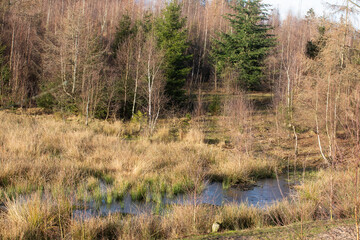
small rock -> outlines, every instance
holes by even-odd
[[[212,226],[212,232],[214,233],[218,232],[220,228],[220,224],[216,222],[214,222]]]

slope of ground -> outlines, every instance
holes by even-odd
[[[356,231],[354,225],[356,224],[351,220],[341,220],[332,222],[328,221],[322,221],[300,224],[293,224],[288,226],[265,228],[251,230],[247,230],[228,232],[224,233],[212,234],[205,236],[200,236],[187,239],[191,240],[254,240],[268,240],[272,239],[283,240],[303,239],[320,240],[352,240],[356,239]]]

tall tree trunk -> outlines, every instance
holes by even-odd
[[[135,112],[135,108],[137,96],[138,85],[139,75],[139,69],[141,54],[141,50],[142,50],[140,46],[139,49],[137,60],[136,69],[135,83],[134,94],[132,110],[132,119],[133,117]]]
[[[73,80],[72,91],[71,91],[73,95],[75,93],[76,83],[77,68],[78,62],[78,53],[79,49],[78,48],[78,33],[76,33],[75,38],[75,43],[74,47],[75,47],[74,59],[73,74]]]

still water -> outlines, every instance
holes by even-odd
[[[129,193],[121,203],[115,202],[111,204],[107,204],[104,202],[101,204],[89,203],[84,209],[75,211],[75,215],[81,216],[83,217],[97,215],[105,216],[111,213],[138,214],[157,212],[163,212],[170,206],[174,204],[180,204],[184,205],[195,204],[206,204],[216,206],[221,206],[225,204],[232,203],[238,204],[246,202],[250,205],[256,206],[260,208],[264,208],[290,195],[291,190],[284,176],[277,179],[264,179],[257,181],[255,186],[248,190],[240,190],[239,188],[231,187],[227,189],[224,189],[222,183],[217,182],[207,183],[203,192],[197,196],[191,195],[179,195],[173,198],[163,197],[162,200],[161,207],[157,204],[153,202],[137,201],[133,201]],[[106,186],[103,184],[102,188],[106,193]]]

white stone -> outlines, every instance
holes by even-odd
[[[213,234],[214,233],[218,232],[220,228],[220,224],[216,222],[214,224],[213,222],[212,229]]]

